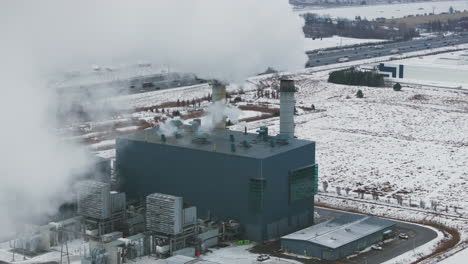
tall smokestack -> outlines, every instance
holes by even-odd
[[[294,94],[296,90],[294,80],[281,80],[280,83],[280,134],[288,135],[288,138],[294,138],[294,118],[295,98]]]
[[[223,105],[226,98],[226,86],[224,83],[214,80],[211,85],[212,87],[212,103],[214,104],[218,103]],[[218,129],[223,130],[226,128],[226,117],[222,115],[222,118],[216,118],[216,120],[213,120],[215,129],[218,130]],[[215,118],[218,115],[214,115]]]

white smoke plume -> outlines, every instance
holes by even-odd
[[[281,70],[295,70],[303,67],[307,58],[303,52],[302,20],[292,12],[287,0],[145,0],[133,1],[121,0],[103,1],[87,0],[75,1],[53,0],[30,1],[24,0],[0,1],[0,121],[2,125],[0,135],[0,213],[0,238],[7,236],[15,227],[15,223],[34,221],[35,219],[54,212],[60,203],[73,199],[69,194],[70,187],[78,174],[87,165],[87,158],[77,146],[66,146],[55,136],[54,109],[57,103],[47,85],[49,77],[57,73],[76,70],[89,71],[92,65],[110,66],[135,63],[141,60],[187,72],[192,72],[204,77],[217,78],[228,81],[240,81],[253,74],[264,71],[269,66]]]
[[[206,110],[206,115],[202,118],[201,123],[201,132],[210,133],[214,130],[217,123],[228,120],[235,124],[239,121],[239,117],[241,116],[242,112],[241,110],[234,106],[226,103],[223,101],[218,101],[208,106]]]
[[[176,134],[174,133],[180,132],[180,129],[172,122],[171,121],[173,120],[166,120],[164,123],[160,124],[159,129],[159,133],[162,135],[168,136],[172,136]]]

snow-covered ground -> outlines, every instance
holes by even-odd
[[[354,87],[327,83],[328,72],[323,72],[305,76],[296,76],[304,79],[297,81],[301,88],[297,95],[298,105],[309,106],[313,104],[322,111],[309,113],[296,117],[296,133],[299,138],[317,141],[317,161],[321,168],[321,181],[327,181],[334,187],[357,189],[374,189],[386,195],[401,194],[407,199],[411,197],[413,201],[426,200],[428,205],[430,200],[439,201],[443,206],[458,207],[468,216],[468,189],[464,187],[468,177],[468,167],[465,162],[468,158],[468,96],[468,92],[404,87],[402,92],[395,92],[389,88]],[[278,118],[268,120],[272,134],[278,133]],[[355,94],[359,88],[364,92],[365,99],[356,99]]]
[[[201,85],[187,86],[188,87],[175,88],[167,90],[161,90],[152,92],[142,93],[130,95],[125,95],[109,99],[111,103],[132,109],[135,108],[156,105],[170,101],[177,101],[177,99],[186,99],[201,98],[211,93],[211,87],[207,84],[199,84]]]
[[[415,65],[434,66],[438,66],[448,68],[457,68],[468,69],[468,51],[459,51],[457,52],[444,53],[440,54],[427,56],[421,56],[417,57],[394,61],[394,63],[401,63]]]
[[[342,37],[338,36],[334,36],[332,37],[324,38],[322,39],[318,38],[314,40],[311,38],[306,38],[305,41],[305,49],[306,51],[322,49],[339,47],[352,45],[370,43],[383,42],[386,40],[372,39],[361,39]]]
[[[29,257],[24,257],[23,255],[15,254],[15,261],[13,261],[13,254],[10,250],[9,243],[5,242],[0,244],[0,262],[3,261],[14,263],[29,264],[33,264],[46,262],[55,261],[59,262],[61,255],[61,246],[52,247],[50,251],[31,258]],[[87,243],[79,239],[78,239],[68,242],[68,251],[71,264],[77,264],[81,263],[80,258],[84,245],[87,245]],[[64,256],[65,260],[68,257]],[[63,262],[66,263],[66,261]]]
[[[240,120],[248,118],[257,117],[262,115],[263,113],[256,111],[245,110],[244,112],[243,110],[239,117],[239,121]]]
[[[242,264],[257,263],[256,258],[258,254],[249,253],[248,249],[253,245],[245,245],[243,246],[234,246],[218,249],[212,249],[213,253],[209,253],[205,256],[203,256],[203,259],[219,263],[228,264]],[[299,264],[301,263],[293,260],[280,259],[273,257],[270,259],[261,263],[276,264]]]
[[[438,263],[443,264],[464,264],[468,263],[468,249],[466,249],[458,253],[451,257],[447,258],[447,259],[440,262]]]
[[[334,17],[353,19],[357,16],[371,20],[379,17],[392,18],[397,18],[412,15],[422,14],[435,12],[437,14],[445,12],[448,12],[451,6],[456,10],[468,10],[468,1],[439,1],[437,2],[422,2],[414,3],[396,4],[378,5],[356,6],[339,8],[303,9],[295,11],[300,14],[305,13],[314,13],[322,15],[327,15]]]
[[[423,200],[429,208],[430,201],[439,202],[439,210],[447,208],[446,214],[468,217],[468,189],[466,185],[468,178],[468,121],[468,91],[404,86],[402,91],[396,93],[390,88],[377,88],[336,85],[327,82],[328,73],[325,66],[318,73],[316,68],[291,74],[300,89],[296,95],[299,114],[296,118],[296,133],[299,138],[317,141],[317,161],[320,166],[320,182],[328,181],[332,193],[335,187],[357,189],[376,190],[387,199],[394,194],[402,195],[407,205],[410,198],[416,204]],[[110,99],[125,105],[130,109],[137,107],[147,107],[170,101],[200,98],[212,92],[206,84],[197,86],[159,91]],[[370,207],[358,202],[346,202],[364,211],[405,219],[424,220],[429,215],[423,210],[417,213],[403,209],[390,209],[384,205]],[[275,99],[257,98],[254,85],[272,76],[259,76],[249,80],[249,84],[244,86],[245,94],[241,95],[243,102],[268,103],[273,107],[278,107],[279,101]],[[248,123],[249,130],[253,132],[262,125],[267,125],[272,134],[277,134],[279,126],[279,117]],[[451,218],[440,218],[444,223],[459,228],[462,233],[462,239],[468,238],[468,228],[467,221],[455,221]],[[227,256],[246,253],[226,253],[220,249],[207,256],[207,260],[218,261],[223,255]],[[321,201],[339,205],[345,204],[331,198],[320,197]],[[357,99],[354,95],[359,88],[364,92],[364,99]],[[310,107],[313,103],[317,111],[302,111],[300,107]],[[106,150],[102,154],[109,157],[116,154],[113,150]],[[137,115],[153,117],[156,113],[142,112]],[[245,112],[245,117],[256,116],[257,112]],[[234,258],[229,259],[230,263],[246,263]],[[358,64],[363,62],[350,62],[349,64]],[[337,67],[329,64],[329,68]],[[113,144],[109,141],[103,144]],[[237,129],[243,129],[243,125]]]
[[[404,65],[404,78],[402,79],[395,78],[394,81],[418,84],[456,88],[468,88],[468,51],[459,51],[457,52],[446,53],[429,56],[422,56],[400,60],[394,60],[390,62],[385,65]]]

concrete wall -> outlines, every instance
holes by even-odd
[[[121,191],[126,192],[130,199],[142,199],[150,193],[158,192],[180,196],[184,197],[184,202],[197,206],[199,217],[206,217],[208,210],[211,215],[225,220],[232,219],[241,221],[246,231],[246,238],[257,241],[261,241],[282,235],[289,231],[299,228],[311,223],[313,219],[313,199],[289,204],[288,189],[288,174],[289,170],[313,164],[315,160],[315,148],[314,143],[263,160],[239,156],[157,144],[153,144],[125,139],[117,139],[116,152],[118,178],[121,182]],[[249,193],[250,178],[266,178],[266,186],[261,209],[252,209]],[[269,233],[267,225],[271,223]]]

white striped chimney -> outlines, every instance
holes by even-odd
[[[218,81],[215,81],[211,83],[212,89],[212,103],[214,104],[218,103],[223,104],[226,98],[226,86],[225,84]],[[215,114],[213,115],[214,129],[219,130],[217,129],[224,130],[226,127],[226,118],[225,116],[219,117],[219,115]]]
[[[294,94],[296,90],[294,80],[281,80],[280,83],[280,134],[287,135],[288,138],[294,138],[294,118],[295,98]]]

